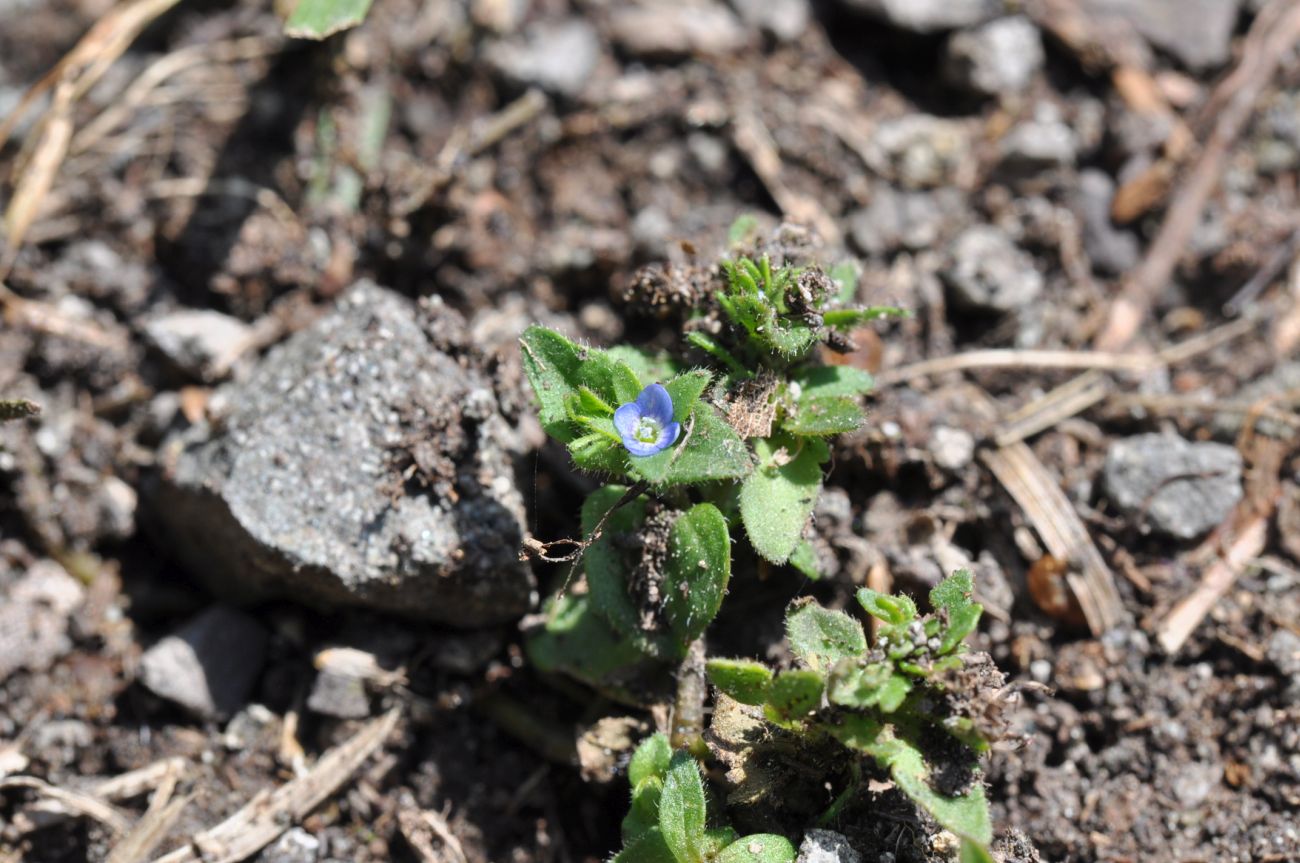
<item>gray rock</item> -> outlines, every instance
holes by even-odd
[[[975,448],[975,439],[970,433],[964,430],[947,426],[938,426],[933,429],[930,445],[930,449],[936,465],[945,470],[956,473],[967,467],[973,460]]]
[[[953,214],[961,212],[962,196],[956,189],[939,189],[932,192],[906,192],[884,184],[875,187],[870,202],[850,216],[851,238],[858,249],[866,255],[885,255],[901,249],[918,250],[932,247],[940,240]]]
[[[731,0],[732,7],[747,26],[757,29],[779,41],[788,42],[797,39],[806,29],[811,16],[811,8],[808,0]]]
[[[495,43],[487,51],[487,61],[507,79],[524,86],[537,86],[560,95],[572,97],[581,92],[590,79],[600,57],[600,38],[590,23],[574,17],[566,21],[541,23],[527,30],[523,39]]]
[[[945,47],[944,73],[949,81],[974,93],[990,96],[1009,95],[1026,90],[1043,65],[1045,57],[1040,34],[1037,27],[1025,16],[1013,16],[995,20],[975,28],[954,33]]]
[[[1110,209],[1116,186],[1108,174],[1096,169],[1088,169],[1080,172],[1077,193],[1075,197],[1075,210],[1081,224],[1084,249],[1094,270],[1101,274],[1113,276],[1124,273],[1137,265],[1140,254],[1140,242],[1134,234],[1114,224],[1110,215]]]
[[[1004,169],[1021,174],[1029,174],[1048,169],[1073,165],[1077,156],[1078,142],[1073,130],[1062,121],[1055,110],[1039,110],[1035,117],[1016,126],[1001,140],[1001,164]]]
[[[1001,231],[991,226],[982,225],[969,228],[954,241],[951,251],[951,264],[940,273],[956,306],[982,311],[1002,313],[1014,311],[1034,301],[1043,289],[1043,278],[1035,268],[1033,258],[1020,249]]]
[[[1252,405],[1265,400],[1276,401],[1286,393],[1300,389],[1300,361],[1293,360],[1280,363],[1269,373],[1246,385],[1232,395],[1232,401],[1242,405]],[[1295,432],[1295,428],[1285,417],[1266,413],[1252,418],[1254,433],[1285,439]],[[1221,412],[1214,418],[1213,425],[1215,436],[1227,438],[1236,437],[1241,431],[1247,415],[1240,412]]]
[[[1267,657],[1283,674],[1296,680],[1300,680],[1300,637],[1290,630],[1285,628],[1278,628],[1270,638],[1266,650]]]
[[[1225,520],[1241,497],[1242,457],[1234,447],[1216,443],[1191,443],[1175,435],[1145,434],[1113,442],[1103,469],[1103,479],[1108,497],[1122,511],[1131,517],[1144,519],[1154,530],[1181,539],[1195,539]]]
[[[875,171],[905,187],[915,189],[949,185],[973,159],[969,131],[959,122],[923,114],[911,114],[880,123],[868,143],[865,154]]]
[[[417,306],[391,292],[364,281],[346,292],[333,311],[273,350],[245,379],[218,390],[210,405],[213,419],[170,437],[162,449],[163,471],[150,499],[163,535],[190,569],[216,593],[240,600],[284,596],[320,606],[355,605],[468,627],[515,618],[529,608],[533,580],[528,567],[517,560],[526,521],[512,466],[518,436],[503,418],[482,358],[467,346],[465,320],[436,300]]]
[[[1115,15],[1126,20],[1151,44],[1167,52],[1192,69],[1201,70],[1222,65],[1231,58],[1231,39],[1240,7],[1240,0],[1084,0],[1083,7],[1091,15]]]
[[[864,12],[885,21],[894,27],[919,33],[928,33],[974,26],[994,18],[1004,10],[1003,0],[839,0],[841,5],[851,10]]]
[[[230,716],[243,706],[262,668],[268,635],[258,622],[242,612],[219,604],[203,612],[172,634],[165,637],[146,651],[141,660],[141,682],[156,695],[180,705],[203,719],[219,719]]]
[[[731,10],[716,3],[677,3],[659,0],[643,5],[617,4],[610,19],[611,34],[615,42],[632,56],[650,59],[680,59],[696,54],[718,56],[738,51],[750,42],[750,34]]]
[[[811,829],[806,832],[800,845],[796,863],[861,863],[862,857],[852,846],[846,836],[834,831],[822,829]]]
[[[310,694],[306,703],[308,708],[316,713],[343,719],[358,719],[370,715],[370,701],[366,692],[364,680],[354,676],[323,670],[317,674]]]
[[[184,310],[163,315],[147,322],[144,326],[144,334],[148,342],[166,357],[179,370],[193,379],[212,382],[225,376],[234,362],[249,346],[252,336],[252,328],[239,320],[212,310]]]
[[[292,827],[264,850],[258,858],[261,863],[315,863],[320,860],[323,849],[321,841],[301,827]]]
[[[12,584],[0,600],[0,684],[15,671],[21,669],[37,672],[44,671],[71,649],[72,643],[67,631],[70,618],[85,600],[85,589],[55,561],[43,560],[35,563]]]

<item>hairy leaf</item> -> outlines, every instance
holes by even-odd
[[[622,702],[636,704],[642,700],[623,689],[620,681],[635,678],[636,670],[646,662],[645,656],[630,643],[612,630],[606,621],[590,608],[590,597],[570,594],[553,601],[548,609],[545,625],[530,635],[526,643],[526,651],[531,665],[543,672],[564,673],[590,685]]]
[[[679,863],[672,852],[662,831],[657,827],[653,827],[628,843],[624,849],[610,859],[610,863]]]
[[[372,0],[299,0],[285,23],[285,33],[292,37],[320,40],[361,23],[369,10]]]
[[[810,670],[794,670],[784,672],[776,676],[769,687],[765,713],[770,721],[787,727],[800,722],[819,707],[825,682],[822,675]]]
[[[672,757],[672,750],[667,735],[658,732],[644,739],[634,752],[628,766],[629,783],[635,788],[648,778],[656,777],[662,779],[667,773]]]
[[[828,697],[831,702],[843,706],[863,709],[878,708],[885,713],[894,713],[903,703],[913,686],[908,679],[895,673],[887,663],[871,663],[865,666],[845,663],[836,668],[828,680]]]
[[[753,834],[741,838],[729,845],[714,859],[716,863],[792,863],[796,858],[796,849],[785,837],[774,834]]]
[[[711,682],[724,693],[740,703],[758,706],[765,702],[768,689],[774,676],[772,671],[762,664],[751,660],[735,659],[710,659],[706,665],[706,673]]]
[[[741,517],[752,545],[761,556],[775,563],[785,563],[799,543],[822,486],[821,464],[829,458],[829,449],[821,440],[799,440],[789,435],[778,434],[755,442],[755,450],[760,464],[742,485],[739,500]]]
[[[648,500],[642,495],[618,508],[612,509],[627,493],[626,487],[610,484],[588,496],[582,507],[582,523],[584,535],[589,537],[607,513],[600,537],[588,547],[583,560],[588,581],[592,608],[639,650],[650,655],[662,657],[675,653],[666,634],[648,632],[641,627],[641,610],[628,592],[627,577],[635,564],[636,556],[615,539],[619,534],[634,534],[640,531],[645,521]]]
[[[540,404],[539,421],[548,434],[565,443],[577,436],[566,406],[570,396],[576,396],[583,383],[578,373],[583,361],[579,346],[553,330],[538,326],[530,326],[521,336],[522,359],[524,369]]]
[[[808,436],[824,436],[855,431],[865,423],[866,417],[855,399],[847,396],[832,396],[822,397],[805,395],[798,400],[794,414],[782,421],[782,428],[793,434]]]
[[[911,311],[902,308],[887,306],[877,306],[864,308],[831,310],[823,312],[823,320],[826,326],[838,329],[849,329],[868,322],[884,318],[904,318],[911,317]]]
[[[904,625],[915,619],[917,612],[915,604],[910,598],[904,595],[892,595],[880,593],[869,588],[860,588],[856,595],[857,600],[868,613],[886,623],[894,625]]]
[[[820,562],[812,543],[805,539],[801,539],[788,559],[787,563],[808,578],[814,580],[819,580],[823,574],[820,568]]]
[[[871,391],[874,386],[874,379],[868,372],[849,366],[819,366],[802,370],[791,377],[800,387],[800,398],[817,398],[839,396],[853,397],[863,395]]]
[[[663,780],[658,776],[650,775],[634,787],[629,810],[621,824],[621,835],[625,843],[629,842],[653,828],[657,828],[658,822],[659,803],[662,794]]]
[[[664,564],[665,611],[670,628],[682,653],[701,634],[718,612],[730,577],[730,536],[726,520],[714,505],[702,502],[679,516],[670,529],[668,540],[668,554]]]
[[[965,569],[956,571],[931,590],[929,597],[931,604],[937,611],[946,614],[947,621],[937,653],[944,654],[954,651],[976,627],[984,608],[972,600],[974,587],[972,574]]]
[[[825,609],[810,598],[793,603],[786,615],[786,632],[794,654],[814,670],[825,672],[841,660],[860,657],[867,650],[867,644],[863,628],[859,622],[843,612]]]
[[[700,863],[704,858],[706,815],[706,800],[701,777],[695,760],[684,751],[674,754],[665,779],[659,807],[660,818],[659,825],[666,843],[678,863]]]

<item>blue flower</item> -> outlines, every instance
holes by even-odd
[[[674,407],[668,391],[661,384],[655,383],[644,388],[635,401],[624,404],[617,409],[614,415],[614,425],[622,439],[622,443],[631,455],[640,457],[653,455],[673,445],[679,437],[681,429],[678,422],[673,421]]]

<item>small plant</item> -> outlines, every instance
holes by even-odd
[[[665,734],[654,734],[641,743],[629,763],[628,774],[632,789],[631,807],[621,827],[625,847],[610,863],[792,863],[797,855],[793,846],[784,836],[773,834],[753,834],[741,837],[730,826],[712,827],[706,791],[695,759],[685,752],[673,752]]]
[[[6,422],[29,418],[40,414],[41,410],[39,405],[25,399],[0,399],[0,422]]]
[[[896,786],[944,827],[961,838],[977,856],[991,840],[989,813],[977,767],[977,758],[989,745],[974,716],[961,715],[950,708],[949,676],[959,674],[965,665],[963,640],[975,629],[983,607],[971,600],[972,579],[968,571],[958,571],[929,593],[935,613],[921,616],[909,597],[886,595],[864,588],[857,592],[858,603],[881,623],[874,646],[869,646],[862,625],[845,613],[826,609],[808,599],[794,602],[785,616],[788,641],[799,665],[778,673],[755,661],[715,658],[707,663],[707,676],[726,696],[740,704],[759,708],[774,734],[791,734],[814,741],[832,739],[850,756],[869,759],[888,774]],[[851,782],[823,819],[832,819],[837,809],[862,790],[860,781]],[[745,758],[764,758],[758,749],[745,753]],[[854,777],[866,775],[853,764]],[[838,770],[845,758],[833,758]]]
[[[759,663],[732,659],[705,661],[702,637],[719,610],[732,578],[733,540],[746,539],[755,557],[818,577],[816,557],[806,536],[836,434],[855,431],[867,421],[860,400],[873,386],[871,375],[855,367],[823,364],[818,345],[844,350],[848,331],[899,309],[849,307],[855,288],[854,272],[777,264],[766,253],[724,260],[684,305],[681,355],[582,346],[547,328],[531,327],[521,337],[523,366],[539,402],[539,421],[549,435],[566,445],[576,467],[608,479],[583,502],[577,551],[559,558],[548,555],[555,544],[531,544],[547,560],[574,561],[574,571],[545,608],[544,623],[531,632],[527,651],[536,668],[574,676],[614,698],[637,706],[673,700],[672,736],[655,736],[639,748],[631,763],[632,807],[624,825],[623,863],[689,863],[794,860],[788,839],[820,819],[757,819],[781,828],[740,838],[709,807],[696,759],[707,758],[733,718],[747,728],[721,760],[753,779],[777,761],[753,741],[776,741],[787,751],[833,751],[834,778],[844,792],[819,823],[826,823],[875,776],[887,774],[898,788],[966,843],[967,860],[981,860],[990,838],[989,817],[976,767],[987,736],[944,695],[964,666],[962,641],[980,619],[968,573],[958,573],[931,593],[935,614],[921,617],[911,599],[862,590],[857,598],[881,624],[874,647],[855,618],[802,600],[789,607],[787,633],[799,667],[775,673]],[[720,691],[708,742],[703,736],[704,670]],[[781,794],[779,780],[757,793]]]
[[[838,282],[818,269],[776,265],[765,256],[723,261],[716,272],[716,288],[685,321],[684,343],[697,351],[695,358],[654,355],[626,347],[605,350],[579,345],[552,330],[532,326],[521,337],[524,367],[540,404],[539,418],[546,432],[567,446],[577,467],[613,480],[588,498],[582,510],[583,539],[577,554],[588,585],[586,596],[553,600],[547,629],[533,640],[534,660],[544,667],[566,671],[627,700],[638,700],[612,679],[630,676],[576,643],[610,640],[604,628],[636,647],[642,658],[679,660],[716,615],[731,576],[732,530],[740,527],[758,555],[775,564],[791,564],[816,578],[814,554],[803,536],[822,486],[822,470],[830,456],[827,437],[860,428],[866,419],[859,400],[874,384],[869,373],[852,367],[823,365],[812,353],[818,343],[840,339],[837,333],[899,310],[888,308],[850,309],[843,304],[854,284],[845,271]]]

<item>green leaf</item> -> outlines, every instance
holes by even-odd
[[[857,288],[861,272],[861,266],[857,261],[849,260],[834,265],[827,271],[827,275],[835,282],[839,289],[836,298],[840,303],[849,303],[856,299]]]
[[[752,834],[737,840],[726,848],[714,859],[715,863],[793,863],[797,855],[796,849],[785,837],[774,834]]]
[[[820,707],[821,697],[825,683],[823,676],[815,671],[805,670],[794,670],[784,672],[776,676],[769,687],[765,713],[768,719],[776,724],[789,727],[800,722]]]
[[[704,839],[702,843],[703,855],[706,860],[713,861],[722,850],[735,842],[738,838],[737,832],[729,826],[717,828],[710,828],[705,830]]]
[[[931,605],[937,610],[945,610],[953,612],[971,604],[971,598],[974,590],[973,577],[969,570],[962,569],[955,571],[930,591],[929,598]]]
[[[865,423],[866,418],[861,407],[854,398],[843,396],[815,397],[804,396],[796,404],[794,415],[786,418],[782,423],[782,428],[793,434],[812,436],[824,436],[855,431]]]
[[[810,579],[819,580],[823,574],[820,569],[820,562],[812,543],[805,539],[801,539],[788,559],[788,564]]]
[[[726,520],[714,505],[702,502],[679,516],[670,529],[668,540],[668,554],[664,564],[665,613],[671,630],[682,652],[701,634],[718,612],[730,577],[730,536]]]
[[[289,37],[321,40],[333,34],[357,25],[363,21],[371,5],[371,0],[299,0],[285,23],[285,32]]]
[[[657,827],[653,827],[628,843],[623,850],[610,859],[610,863],[678,863],[668,845],[662,831]]]
[[[756,441],[754,446],[760,465],[745,481],[741,488],[739,499],[741,517],[752,545],[761,556],[775,563],[785,563],[799,543],[822,486],[821,464],[829,459],[829,449],[821,440],[798,440],[791,436],[778,433],[769,438]]]
[[[946,627],[941,637],[941,642],[937,652],[941,654],[951,653],[977,627],[982,611],[982,606],[972,600],[974,587],[972,574],[965,569],[956,571],[931,590],[929,597],[932,606],[946,617]]]
[[[687,422],[692,410],[711,381],[710,373],[701,369],[696,369],[677,376],[664,385],[672,401],[674,408],[674,420],[680,423]]]
[[[915,619],[917,612],[915,604],[910,598],[904,595],[891,595],[880,593],[869,588],[860,588],[856,595],[857,600],[870,615],[892,625],[905,625]]]
[[[648,737],[640,743],[629,762],[628,771],[629,783],[635,788],[648,778],[656,777],[662,779],[668,771],[672,756],[672,749],[667,735],[659,732]]]
[[[626,844],[652,829],[657,829],[659,805],[664,781],[658,776],[651,775],[641,781],[634,789],[629,810],[621,823],[621,836]]]
[[[614,408],[607,403],[586,386],[580,386],[576,403],[576,408],[580,415],[608,417],[613,416]]]
[[[982,612],[982,606],[978,604],[972,604],[950,614],[948,627],[944,631],[936,652],[941,655],[950,653],[959,647],[967,636],[977,628]]]
[[[540,403],[539,420],[545,431],[565,444],[576,436],[566,405],[569,398],[576,395],[583,384],[578,372],[583,363],[579,346],[558,333],[540,326],[530,326],[521,336],[522,359],[525,372]]]
[[[837,309],[823,312],[823,321],[826,326],[837,329],[849,329],[871,321],[889,317],[896,318],[907,318],[912,316],[910,310],[889,306],[876,306],[872,307],[849,309]]]
[[[896,785],[915,802],[931,814],[940,825],[961,837],[986,846],[992,839],[990,815],[982,784],[977,779],[966,793],[956,796],[946,796],[934,790],[929,783],[930,772],[919,749],[909,741],[895,735],[891,727],[881,729],[879,724],[858,716],[847,716],[838,726],[829,726],[828,730],[845,745],[867,753],[888,769]]]
[[[874,387],[874,378],[866,371],[850,366],[818,366],[804,369],[794,374],[792,378],[799,386],[801,391],[800,398],[815,398],[839,396],[855,397],[870,392]]]
[[[745,213],[735,218],[728,231],[728,245],[734,247],[748,242],[756,237],[759,229],[759,219],[753,214]]]
[[[653,456],[630,459],[630,473],[658,487],[739,478],[749,473],[753,467],[748,448],[731,427],[720,418],[711,406],[698,400],[683,432],[683,439],[675,446]]]
[[[904,677],[895,673],[888,663],[879,662],[865,665],[843,663],[834,670],[828,680],[827,695],[831,702],[843,706],[863,709],[878,708],[885,713],[893,713],[903,704],[912,687],[911,682]]]
[[[781,322],[764,330],[760,340],[785,358],[800,357],[820,339],[818,331],[802,321],[782,318]]]
[[[566,674],[586,683],[625,703],[637,704],[642,701],[624,688],[622,681],[644,676],[645,656],[626,639],[615,633],[605,621],[590,608],[590,597],[570,594],[552,601],[547,609],[546,624],[528,636],[526,651],[530,664],[539,671]]]
[[[886,754],[876,756],[889,766],[892,779],[907,795],[930,813],[940,825],[961,837],[986,845],[992,840],[991,821],[983,786],[977,778],[965,794],[949,797],[936,792],[929,783],[929,772],[920,750],[910,743],[898,738],[894,738],[884,749]]]
[[[963,839],[961,844],[960,863],[996,863],[994,858],[986,847],[982,844],[974,842],[969,839]]]
[[[786,615],[786,632],[794,654],[815,671],[826,671],[841,660],[858,658],[868,650],[863,628],[859,622],[843,612],[825,609],[809,597],[792,604]]]
[[[663,352],[653,353],[628,345],[616,345],[604,350],[611,359],[626,364],[641,381],[660,381],[672,378],[677,372],[678,364]]]
[[[638,534],[646,518],[647,497],[640,496],[611,512],[612,508],[626,495],[627,487],[610,484],[590,494],[582,506],[582,523],[584,535],[590,537],[601,519],[607,514],[601,536],[588,547],[583,560],[588,582],[592,608],[637,649],[650,656],[665,657],[675,653],[666,634],[648,632],[642,628],[642,613],[628,591],[627,578],[635,565],[637,553],[622,546],[616,539],[619,535]]]
[[[686,752],[676,752],[673,757],[665,779],[659,807],[660,819],[659,825],[668,848],[678,863],[703,863],[706,817],[706,800],[701,777],[695,760]]]
[[[706,673],[711,682],[720,690],[738,702],[749,705],[762,705],[766,699],[768,689],[774,677],[773,672],[764,665],[755,661],[738,659],[710,659],[706,665]]]

